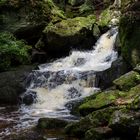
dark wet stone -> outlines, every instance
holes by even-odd
[[[6,103],[7,104],[17,104],[19,100],[17,99],[19,99],[19,95],[25,91],[26,85],[26,81],[25,83],[27,75],[32,71],[33,68],[34,70],[34,66],[22,66],[14,70],[0,73],[0,104]]]
[[[27,105],[29,105],[36,101],[36,96],[37,98],[36,92],[32,91],[28,91],[24,94],[26,95],[23,95],[23,97],[22,102]]]
[[[95,87],[101,87],[99,88],[103,89],[107,88],[113,85],[112,81],[113,83],[113,79],[114,80],[122,75],[127,72],[128,72],[128,67],[126,63],[125,63],[121,57],[119,58],[115,61],[113,62],[111,67],[108,69],[101,72],[97,72],[96,75],[95,83]]]
[[[63,128],[69,123],[67,121],[53,118],[40,118],[38,122],[38,123],[37,127],[41,129],[54,129],[59,128]]]

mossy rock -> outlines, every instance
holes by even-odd
[[[140,2],[135,2],[135,3],[127,7],[126,11],[120,20],[119,30],[120,34],[121,50],[122,55],[126,62],[133,67],[135,67],[139,62],[140,64],[140,38],[139,40],[140,32],[140,20],[139,16],[140,8],[139,9]]]
[[[118,110],[118,107],[109,107],[107,108],[95,111],[92,113],[83,118],[78,122],[72,123],[66,126],[65,128],[65,132],[66,134],[82,138],[86,137],[85,136],[85,132],[86,132],[92,128],[95,128],[103,126],[107,126],[110,119],[111,114],[116,110]]]
[[[94,38],[92,34],[92,28],[95,22],[95,16],[93,15],[91,15],[87,17],[77,17],[72,19],[62,20],[62,21],[55,24],[50,24],[45,28],[44,33],[45,39],[44,37],[44,42],[48,41],[47,42],[47,48],[46,48],[48,51],[57,52],[69,51],[71,48],[72,47],[76,49],[77,48],[79,48],[76,46],[80,46],[80,48],[88,49],[93,45],[90,45],[94,42],[95,42]]]
[[[92,140],[90,139],[95,140],[101,140],[110,138],[112,135],[112,129],[108,127],[100,127],[96,128],[92,128],[85,133],[85,140]]]
[[[140,86],[139,84],[137,85],[129,90],[130,91],[122,91],[114,90],[105,92],[97,93],[96,94],[86,98],[83,102],[83,104],[79,106],[79,110],[80,114],[84,115],[84,116],[96,110],[103,109],[101,108],[106,108],[112,106],[118,106],[127,105],[130,109],[130,107],[133,108],[137,108],[138,110],[139,106],[139,98],[140,94],[139,89],[140,91]]]
[[[100,14],[98,23],[101,27],[108,26],[110,21],[111,21],[112,17],[111,16],[111,11],[108,7],[108,9],[106,9]]]
[[[122,76],[114,81],[113,82],[117,89],[125,91],[131,90],[129,89],[135,86],[140,83],[140,78],[138,77],[140,77],[139,73],[134,71],[131,71],[126,74]]]
[[[108,92],[104,92],[98,93],[94,99],[90,99],[86,101],[88,102],[86,102],[81,105],[80,104],[79,110],[82,115],[86,115],[93,111],[99,110],[100,109],[105,108],[109,106],[113,105],[114,101],[118,98],[120,97],[119,91],[106,91]]]
[[[140,123],[140,113],[138,112],[131,111],[126,109],[122,109],[118,111],[115,111],[112,115],[109,123],[109,127],[112,128],[113,132],[117,135],[124,136],[122,137],[134,139],[137,136]]]
[[[63,20],[61,19],[66,19],[66,16],[65,16],[63,11],[57,6],[54,4],[53,0],[28,0],[23,1],[19,0],[7,0],[4,4],[3,1],[5,0],[2,0],[0,4],[0,12],[1,10],[0,17],[0,31],[7,31],[12,33],[18,37],[19,39],[23,39],[27,41],[30,44],[34,46],[35,44],[39,39],[41,35],[43,30],[49,22],[57,22]]]
[[[10,71],[5,72],[1,72],[0,75],[0,104],[15,104],[19,103],[19,97],[21,93],[25,92],[26,86],[26,82],[25,80],[29,74],[33,69],[35,69],[36,66],[28,65],[30,66],[26,65],[28,66],[21,66]]]
[[[140,73],[140,64],[136,64],[138,65],[134,68],[134,72],[135,71],[139,73]]]
[[[129,98],[130,101],[131,99],[131,101],[127,106],[129,109],[138,110],[140,109],[140,85],[138,85],[132,88],[131,89],[129,92],[129,96],[126,98]]]
[[[41,118],[38,120],[38,124],[37,127],[41,129],[54,129],[59,128],[57,129],[62,128],[63,128],[69,123],[67,121],[53,118]]]

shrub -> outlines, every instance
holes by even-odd
[[[24,41],[20,40],[17,40],[12,34],[7,32],[2,32],[4,33],[0,33],[0,71],[4,71],[7,70],[12,67],[17,66],[21,64],[26,64],[30,62],[30,57],[28,52],[30,48],[30,46],[26,45]]]

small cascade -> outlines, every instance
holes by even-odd
[[[79,100],[94,93],[98,89],[95,86],[96,71],[102,71],[109,68],[112,62],[117,59],[117,53],[114,49],[114,45],[117,32],[117,28],[113,28],[107,32],[108,33],[103,34],[97,42],[92,51],[85,52],[77,51],[73,51],[68,57],[60,59],[48,64],[44,64],[39,66],[39,70],[34,71],[28,76],[27,81],[28,86],[27,91],[23,96],[23,100],[26,95],[32,96],[33,100],[33,104],[29,106],[22,106],[21,108],[28,113],[30,117],[35,116],[40,117],[44,117],[67,118],[71,118],[70,112],[66,105],[68,102],[75,101]]]
[[[72,51],[69,56],[55,61],[51,63],[45,64],[39,66],[39,70],[35,70],[31,73],[29,75],[26,81],[27,86],[27,90],[21,97],[22,101],[29,105],[22,104],[19,110],[19,116],[16,121],[16,125],[11,129],[6,131],[7,135],[12,131],[16,131],[32,126],[36,123],[39,118],[43,117],[58,118],[70,120],[74,120],[78,118],[70,114],[71,104],[80,100],[90,95],[99,90],[95,85],[96,72],[105,70],[111,67],[112,62],[117,59],[117,53],[114,49],[114,45],[116,37],[118,32],[117,27],[113,27],[115,28],[110,29],[107,33],[103,34],[97,42],[92,51],[83,52],[79,51]],[[3,133],[0,133],[0,137],[1,135]]]

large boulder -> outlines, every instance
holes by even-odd
[[[86,102],[81,105],[80,104],[79,110],[82,115],[86,115],[90,113],[91,112],[104,108],[105,108],[114,104],[115,100],[119,98],[121,95],[120,96],[119,91],[112,91],[114,90],[110,91],[98,93],[95,97],[95,98],[91,99],[93,98],[90,99],[89,97],[88,100]]]
[[[69,122],[64,120],[52,118],[40,118],[38,122],[38,123],[37,127],[41,129],[57,129],[64,128],[68,123]]]
[[[77,17],[72,19],[62,20],[62,21],[55,24],[50,24],[45,28],[44,33],[44,37],[43,39],[46,44],[46,48],[45,49],[51,53],[61,54],[61,53],[65,52],[69,52],[71,48],[78,49],[78,48],[83,49],[88,49],[92,47],[96,40],[95,40],[93,35],[92,34],[92,28],[95,22],[95,16],[93,15],[91,15],[87,17]]]
[[[122,90],[127,91],[131,88],[137,85],[138,84],[140,84],[140,78],[138,77],[140,77],[139,73],[134,71],[131,71],[129,72],[124,75],[123,75],[119,78],[113,81],[114,85],[119,89]]]
[[[25,39],[29,43],[34,45],[40,37],[41,34],[43,29],[45,28],[46,24],[51,21],[55,21],[55,22],[64,18],[65,18],[62,11],[54,4],[52,0],[46,0],[48,1],[42,0],[31,0],[27,1],[15,0],[16,1],[10,0],[6,0],[1,2],[0,3],[0,12],[1,10],[0,17],[0,31],[8,31],[13,33],[19,38]]]
[[[0,103],[3,104],[17,104],[19,99],[19,95],[24,92],[26,87],[25,82],[24,82],[27,76],[31,71],[34,67],[32,66],[22,66],[20,67],[15,70],[4,72],[0,73]]]
[[[95,111],[88,115],[83,118],[81,118],[79,122],[76,122],[68,124],[65,128],[65,133],[67,134],[81,138],[84,138],[85,137],[85,133],[92,128],[103,127],[107,126],[109,122],[111,114],[116,110],[118,110],[118,107],[107,107],[109,108],[102,109]]]
[[[126,61],[129,64],[133,67],[137,66],[135,65],[139,63],[140,63],[140,38],[139,40],[140,32],[140,15],[139,17],[140,9],[140,2],[138,1],[128,6],[127,7],[124,11],[124,13],[120,21],[119,30],[120,34],[121,48],[121,52],[123,57]]]

